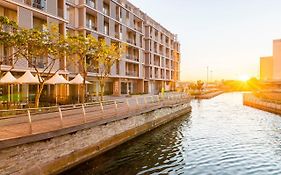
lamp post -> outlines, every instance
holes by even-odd
[[[209,80],[209,66],[207,66],[207,74],[206,87],[207,87]]]
[[[212,83],[213,79],[213,70],[211,70],[210,73],[210,80]]]

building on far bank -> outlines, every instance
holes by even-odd
[[[178,42],[177,35],[171,32],[146,14],[127,0],[26,0],[0,0],[0,14],[18,23],[19,26],[25,28],[42,28],[52,23],[57,24],[62,35],[66,35],[67,33],[74,34],[92,35],[98,39],[104,39],[108,44],[112,43],[119,44],[125,43],[128,46],[125,55],[112,68],[111,74],[105,85],[105,94],[110,95],[118,95],[130,93],[136,94],[141,93],[149,93],[154,94],[159,92],[163,88],[166,90],[174,90],[180,74],[180,43]],[[0,46],[0,55],[2,59],[1,70],[6,72],[13,66],[12,74],[17,77],[21,76],[27,69],[34,73],[35,71],[30,67],[26,61],[22,60],[13,65],[15,63],[5,60],[5,56],[13,50],[4,46]],[[59,73],[69,80],[73,78],[80,71],[76,68],[68,66],[67,60],[64,59],[54,65],[60,70]],[[98,95],[99,87],[96,76],[97,70],[90,70],[86,79],[92,83],[88,88],[89,94]],[[59,86],[59,94],[66,97],[76,93],[78,87]],[[34,93],[30,85],[24,85],[24,89],[13,90],[26,94],[28,90],[30,94]],[[49,84],[43,94],[46,92],[46,97],[52,96],[53,88]],[[42,60],[38,60],[38,64],[42,65],[42,70],[45,68],[43,62],[46,62],[46,58],[42,58]]]
[[[279,82],[281,81],[281,39],[276,39],[278,40],[273,40],[273,55],[271,56],[265,57],[261,57],[260,60],[260,80],[264,81]]]
[[[271,56],[267,57],[261,57],[260,60],[260,80],[264,81],[268,81],[273,79],[273,57]]]
[[[273,80],[276,81],[280,81],[281,79],[281,39],[277,39],[279,40],[274,40],[273,43],[273,63],[272,61],[273,67]]]

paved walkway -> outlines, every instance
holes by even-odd
[[[113,120],[117,120],[123,116],[128,116],[128,114],[134,114],[146,111],[151,109],[151,110],[165,106],[175,104],[187,100],[188,96],[172,96],[161,99],[157,96],[150,97],[146,96],[135,98],[125,99],[102,103],[95,103],[87,104],[84,106],[74,106],[58,108],[49,112],[40,113],[40,111],[30,111],[30,118],[28,117],[28,113],[21,115],[6,118],[0,120],[0,142],[6,140],[44,133],[49,132],[80,125],[88,123],[98,122],[108,122]]]

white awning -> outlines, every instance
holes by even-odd
[[[15,81],[16,83],[21,84],[39,84],[39,82],[38,78],[34,77],[28,69],[22,76]]]
[[[46,84],[50,84],[54,85],[59,84],[69,84],[69,81],[68,81],[62,76],[57,73],[55,75],[48,80],[47,79]]]
[[[83,84],[84,78],[79,74],[77,74],[76,77],[69,82],[71,84],[77,84],[75,85]],[[86,84],[92,84],[88,81],[86,81]]]
[[[43,79],[40,75],[39,79],[37,74],[36,73],[35,78],[40,82],[44,81],[43,80]]]
[[[10,73],[12,72],[7,72],[0,80],[0,84],[15,84],[16,78]]]

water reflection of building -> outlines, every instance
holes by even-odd
[[[158,93],[163,86],[167,90],[174,90],[176,82],[179,80],[180,46],[176,36],[136,7],[128,1],[124,0],[112,1],[114,0],[14,0],[0,0],[0,14],[18,23],[20,27],[29,28],[38,28],[43,30],[45,25],[56,23],[62,35],[69,33],[91,34],[98,39],[105,39],[107,43],[114,43],[118,44],[125,43],[128,47],[123,58],[113,66],[110,77],[106,83],[105,90],[105,94],[110,95],[118,95],[130,93]],[[66,59],[60,61],[54,66],[60,70],[59,73],[63,75],[68,79],[72,79],[80,71],[73,67],[67,67]],[[0,46],[1,66],[1,70],[7,71],[14,65],[13,61],[9,61],[4,58],[12,53],[14,49]],[[28,69],[34,72],[29,64],[26,61],[22,60],[16,63],[12,72],[15,77],[19,77]],[[93,84],[88,87],[89,94],[97,94],[99,90],[99,85],[96,76],[97,70],[90,70],[88,79]],[[71,86],[59,85],[59,94],[62,99],[77,93],[77,86]],[[30,94],[34,94],[35,86],[24,85],[17,90],[18,86],[14,86],[13,91],[17,92],[21,90],[25,95],[27,90]],[[48,99],[53,93],[53,86],[46,86],[43,93]],[[44,69],[44,63],[48,59],[43,57],[35,61],[41,69]]]

